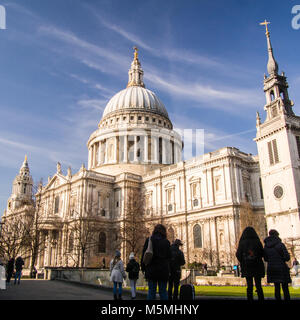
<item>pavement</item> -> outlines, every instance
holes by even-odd
[[[13,281],[8,285],[6,286],[6,290],[0,290],[0,300],[113,300],[112,288],[101,288],[98,286],[83,285],[65,281],[57,281],[29,279],[22,279],[20,285],[14,285]],[[123,295],[123,300],[131,300],[130,293],[124,290]],[[145,299],[145,297],[139,295],[137,299]]]
[[[22,279],[20,285],[14,285],[13,281],[8,285],[6,286],[6,290],[0,290],[0,300],[99,300],[113,300],[112,288],[97,285],[59,280],[49,280],[27,279]],[[213,297],[197,296],[196,299],[201,300],[245,300],[245,297],[219,297],[215,296]],[[123,300],[131,300],[131,295],[129,289],[123,289]],[[137,296],[136,300],[146,300],[147,292],[137,292]],[[159,300],[159,296],[157,293],[157,300]]]

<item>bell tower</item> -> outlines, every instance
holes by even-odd
[[[19,171],[19,173],[15,178],[13,182],[12,193],[9,199],[8,198],[7,211],[8,213],[26,204],[32,204],[32,195],[33,181],[30,172],[28,164],[27,156],[26,155],[23,163]]]
[[[269,22],[265,21],[260,23],[266,27],[266,33],[268,53],[268,62],[267,66],[268,76],[264,75],[264,90],[266,97],[266,104],[264,108],[266,115],[263,123],[257,111],[256,122],[257,133],[255,140],[257,144],[265,206],[265,212],[268,230],[273,229],[277,229],[282,239],[300,238],[300,128],[300,117],[295,115],[292,109],[294,103],[289,99],[288,90],[288,85],[284,71],[279,76],[278,69],[278,65],[274,57],[268,27]]]

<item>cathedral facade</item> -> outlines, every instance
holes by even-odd
[[[136,48],[130,69],[127,87],[113,96],[107,104],[97,128],[88,139],[88,167],[83,166],[74,174],[69,167],[66,175],[58,162],[56,174],[49,178],[47,184],[40,187],[36,195],[42,217],[40,225],[40,242],[42,247],[36,259],[37,268],[48,266],[73,266],[75,261],[71,257],[74,250],[74,238],[70,226],[81,219],[88,218],[96,225],[98,245],[87,250],[83,265],[88,266],[93,256],[111,258],[114,252],[120,226],[126,217],[126,199],[131,190],[141,190],[144,198],[144,218],[149,224],[162,223],[167,226],[170,241],[179,238],[185,243],[183,248],[187,262],[204,262],[212,266],[228,266],[236,263],[235,253],[242,228],[250,224],[255,226],[261,237],[265,237],[269,228],[276,228],[283,240],[293,238],[295,244],[300,236],[299,210],[300,184],[300,118],[292,112],[293,103],[288,96],[288,85],[284,74],[278,75],[278,65],[274,58],[269,33],[267,29],[268,60],[268,74],[264,80],[266,120],[262,122],[258,112],[256,122],[258,155],[254,156],[233,147],[225,147],[188,160],[182,161],[183,142],[180,135],[175,131],[166,109],[155,93],[145,88],[142,69]],[[32,183],[26,158],[14,183],[13,190],[3,217],[4,221],[17,212],[22,212],[24,200],[31,200]],[[127,245],[121,244],[121,251],[125,260],[129,254]],[[147,234],[140,234],[144,239]],[[298,251],[293,248],[296,256]]]

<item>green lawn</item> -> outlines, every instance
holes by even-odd
[[[243,296],[246,297],[246,287],[244,286],[195,286],[196,295],[201,296],[234,296],[239,297]],[[263,286],[263,290],[265,298],[266,297],[274,297],[274,287],[272,286]],[[289,287],[291,298],[300,298],[300,288],[297,288]],[[257,296],[255,290],[255,286],[254,289],[254,296]]]
[[[229,296],[240,297],[246,297],[246,287],[244,286],[195,286],[196,297],[197,296],[224,296],[231,297]],[[273,298],[274,296],[274,287],[272,286],[263,286],[264,296]],[[300,298],[300,288],[295,288],[291,286],[289,287],[291,298]],[[138,287],[137,290],[148,290],[148,288],[146,287]],[[255,290],[255,286],[254,289],[254,296],[257,296]],[[283,298],[283,294],[282,292],[282,296]]]

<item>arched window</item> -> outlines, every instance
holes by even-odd
[[[222,232],[221,232],[219,236],[219,241],[220,245],[224,245],[224,236]]]
[[[70,253],[73,252],[74,244],[74,236],[72,231],[69,235],[69,243],[68,248],[69,246],[69,251]]]
[[[270,93],[270,98],[272,102],[275,98],[275,95],[273,89]]]
[[[202,233],[201,228],[199,224],[196,224],[193,229],[194,246],[194,248],[202,248]]]
[[[171,227],[169,227],[168,230],[168,238],[171,243],[173,243],[175,240],[175,233],[173,228]]]
[[[106,251],[106,234],[104,232],[100,232],[99,234],[98,243],[98,253],[105,253]]]

